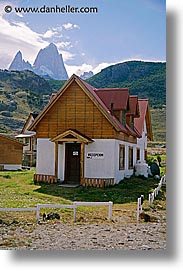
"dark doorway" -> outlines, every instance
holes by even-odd
[[[79,183],[80,181],[80,158],[81,148],[81,144],[77,143],[66,143],[65,146],[65,182],[71,182],[71,183],[75,182]]]

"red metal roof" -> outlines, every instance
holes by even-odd
[[[113,109],[116,110],[127,110],[128,108],[129,93],[129,89],[125,88],[105,88],[101,89],[95,89],[95,92],[100,98],[104,103],[109,110],[111,109],[111,103],[113,103]]]
[[[139,114],[138,101],[138,97],[135,95],[131,96],[129,98],[129,103],[130,109],[127,113],[127,115],[131,115],[138,116]]]
[[[84,81],[85,80],[80,79],[84,85],[90,92],[100,104],[110,115],[113,120],[123,132],[139,138],[142,137],[144,122],[145,121],[148,104],[148,99],[138,99],[138,96],[134,95],[135,96],[129,96],[129,89],[125,88],[107,88],[97,89],[92,86]],[[116,110],[127,110],[127,115],[134,115],[134,129],[133,129],[128,125],[122,125],[122,124],[115,116],[111,114],[111,103],[113,103],[113,109]]]
[[[140,116],[135,118],[134,121],[134,127],[142,136],[144,124],[144,121],[146,121],[148,136],[149,139],[152,139],[152,132],[150,120],[150,116],[148,104],[148,99],[138,99],[139,110]]]

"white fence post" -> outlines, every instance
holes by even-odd
[[[75,201],[73,204],[73,217],[74,223],[76,220],[76,213],[77,203]]]
[[[140,211],[141,205],[141,198],[138,198],[137,207],[137,223],[139,220]]]
[[[112,218],[112,210],[113,202],[111,201],[109,201],[108,215],[109,220],[113,219]]]
[[[140,213],[142,213],[142,205],[144,201],[144,195],[142,195],[138,198],[137,207],[137,223],[139,221]]]
[[[166,175],[162,176],[158,184],[158,187],[155,188],[153,192],[149,194],[149,205],[151,206],[155,198],[158,194],[162,186],[163,182],[167,181],[166,180]]]

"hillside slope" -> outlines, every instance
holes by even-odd
[[[87,80],[88,83],[97,88],[108,87],[121,87],[130,88],[130,95],[137,95],[141,98],[148,98],[150,102],[150,106],[155,108],[161,107],[166,104],[166,63],[156,62],[132,61],[121,63],[110,66],[104,69],[99,73]]]
[[[14,71],[0,70],[0,132],[13,134],[17,134],[21,130],[24,123],[30,112],[40,112],[47,103],[49,99],[52,92],[52,89],[47,81],[43,78],[37,75],[30,71]]]

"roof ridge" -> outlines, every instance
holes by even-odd
[[[96,92],[97,91],[103,91],[101,90],[109,91],[113,91],[111,90],[116,91],[129,91],[129,88],[111,88],[113,87],[109,88],[111,87],[108,87],[104,88],[94,88]]]
[[[149,101],[149,99],[145,98],[138,98],[138,101]]]

